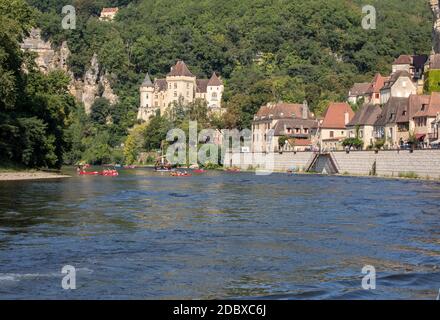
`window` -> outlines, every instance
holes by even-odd
[[[300,132],[300,128],[296,128],[295,130],[298,135]]]
[[[334,136],[334,131],[330,131],[329,135],[330,133],[330,138],[333,138]]]
[[[177,91],[174,91],[174,97],[177,97]]]
[[[403,116],[406,116],[407,112],[405,109],[402,113]]]
[[[376,99],[379,99],[380,98],[380,94],[378,93],[375,94]]]
[[[177,89],[177,83],[174,83],[174,89]]]
[[[189,97],[190,95],[188,90],[186,96]]]
[[[156,99],[158,99],[158,95],[156,93],[155,98]]]
[[[212,93],[212,98],[215,99],[217,98],[217,93],[215,92]]]
[[[190,89],[190,85],[191,84],[187,83],[187,89]]]
[[[309,133],[309,129],[308,128],[304,128],[304,133],[307,134]]]

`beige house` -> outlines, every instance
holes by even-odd
[[[360,138],[363,142],[363,149],[367,149],[368,147],[373,146],[375,141],[374,134],[374,126],[378,118],[382,111],[379,105],[372,104],[364,104],[356,113],[352,120],[347,124],[348,136],[350,138]]]
[[[316,134],[318,123],[315,117],[310,111],[306,101],[302,104],[280,103],[269,103],[261,108],[255,116],[252,125],[252,152],[298,151],[311,150],[314,143],[313,138]],[[284,145],[280,145],[280,137],[286,138]],[[273,135],[271,139],[271,132]]]
[[[112,21],[115,17],[119,10],[116,6],[115,8],[103,8],[100,15],[99,19],[105,21]]]
[[[319,142],[322,150],[343,150],[342,142],[348,137],[348,133],[347,126],[354,116],[354,112],[349,104],[344,102],[345,103],[330,103],[324,115],[324,119],[320,125],[319,132]]]
[[[401,144],[400,141],[401,135],[398,128],[398,115],[403,114],[405,110],[409,110],[408,109],[409,98],[393,97],[388,100],[388,102],[383,106],[382,111],[377,120],[375,124],[375,139],[384,139],[386,148],[397,148]]]
[[[140,107],[138,113],[138,118],[147,121],[158,112],[164,115],[168,108],[174,104],[181,103],[185,105],[192,103],[198,99],[205,101],[210,111],[220,111],[222,97],[224,90],[224,86],[220,78],[214,72],[210,79],[198,79],[191,72],[183,61],[178,61],[175,66],[171,67],[170,71],[164,79],[156,79],[153,83],[148,73],[146,76],[140,88]]]
[[[411,74],[405,70],[400,70],[392,74],[389,79],[384,84],[384,85],[380,91],[380,104],[385,105],[392,97],[403,98],[408,98],[412,94],[417,94],[417,86],[413,83]]]
[[[440,93],[434,92],[430,95],[429,103],[425,103],[421,104],[419,110],[415,113],[414,117],[415,129],[415,135],[421,146],[428,147],[434,143],[438,143],[439,137],[440,109]]]

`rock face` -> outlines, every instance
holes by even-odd
[[[34,29],[30,31],[30,36],[24,40],[20,47],[24,50],[28,50],[37,54],[35,61],[40,70],[45,73],[58,69],[62,69],[68,72],[67,64],[67,60],[70,54],[70,51],[68,47],[66,42],[63,42],[59,50],[56,51],[52,49],[52,43],[49,41],[44,41],[41,36],[41,31],[38,29]]]
[[[113,91],[111,87],[110,80],[111,76],[107,73],[102,71],[99,64],[97,54],[93,55],[89,69],[81,79],[75,79],[74,74],[68,69],[67,61],[71,53],[65,40],[58,50],[54,50],[50,41],[44,41],[41,37],[41,31],[38,29],[33,29],[29,37],[24,40],[21,46],[23,50],[28,50],[37,53],[35,61],[40,70],[45,73],[55,70],[63,69],[71,77],[70,92],[80,102],[84,104],[86,113],[90,113],[91,107],[96,99],[100,97],[105,97],[112,105],[118,102],[118,96]]]
[[[429,0],[430,2],[431,9],[434,17],[433,34],[433,49],[436,54],[440,53],[440,7],[439,0]]]
[[[71,92],[77,99],[79,101],[83,103],[87,114],[91,113],[91,107],[96,99],[100,97],[106,98],[112,105],[118,102],[118,96],[114,94],[113,90],[111,87],[108,74],[103,72],[100,67],[96,53],[94,54],[91,60],[90,66],[82,79],[78,80],[74,80],[71,88]]]

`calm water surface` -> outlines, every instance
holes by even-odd
[[[433,182],[405,181],[341,177],[272,175],[261,177],[249,173],[231,174],[216,172],[185,178],[175,178],[146,169],[122,170],[120,177],[75,177],[56,181],[0,182],[0,298],[73,299],[95,298],[178,299],[243,298],[303,299],[436,299],[440,286],[440,184]],[[75,266],[77,273],[77,290],[66,291],[61,288],[61,268],[65,265]],[[377,271],[377,290],[364,292],[361,287],[363,265],[374,265]]]

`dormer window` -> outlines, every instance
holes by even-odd
[[[425,111],[426,110],[426,106],[424,103],[421,108],[421,111]]]
[[[407,111],[405,109],[402,113],[402,116],[406,116],[407,115]]]

